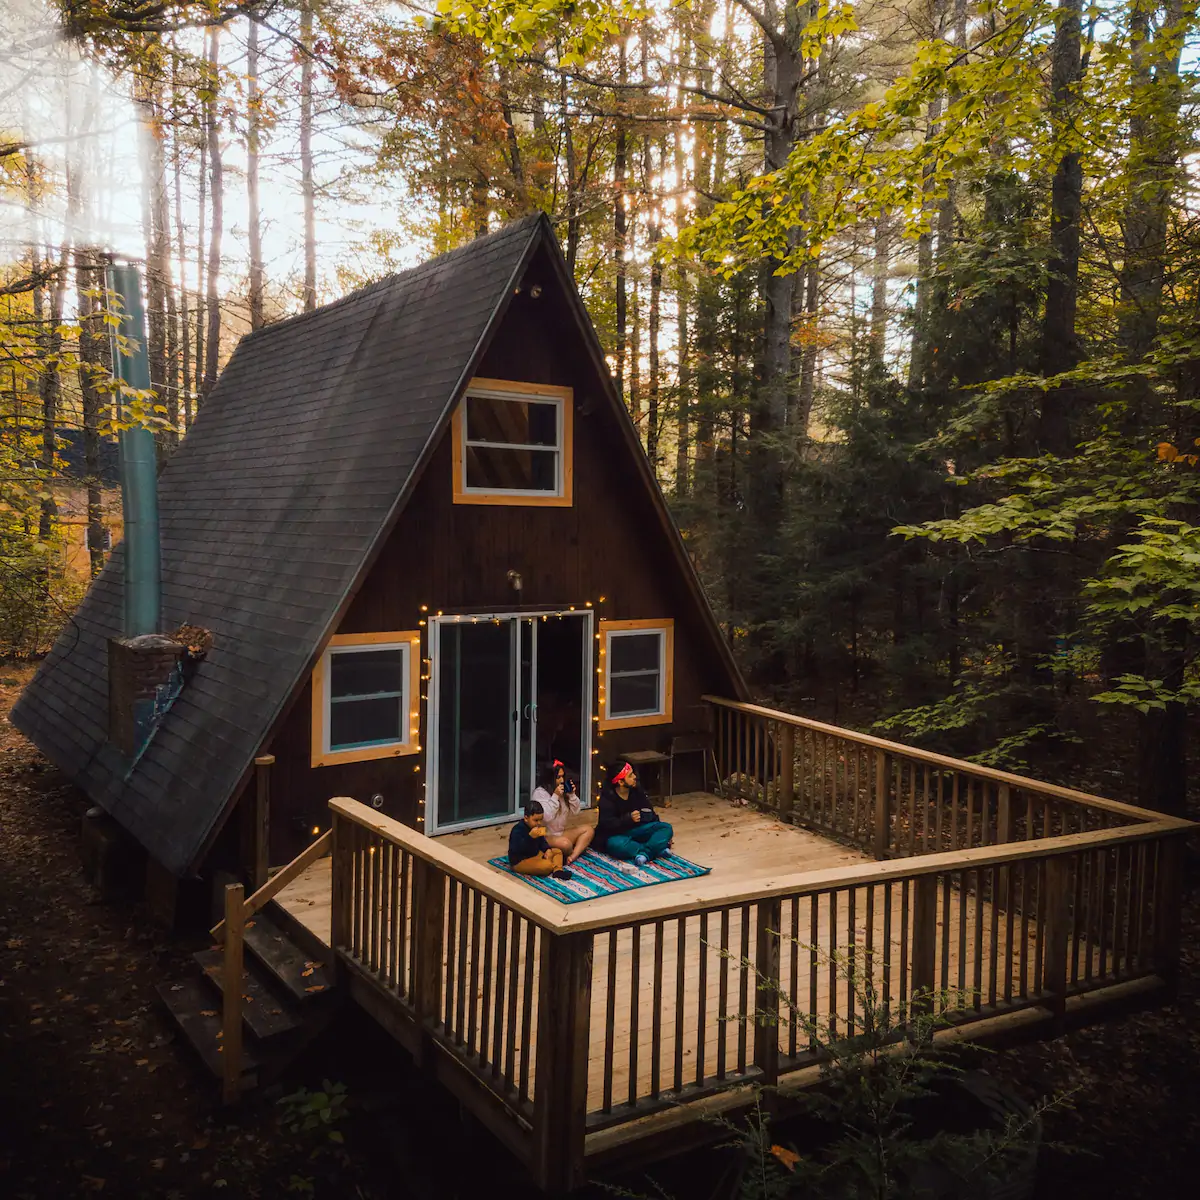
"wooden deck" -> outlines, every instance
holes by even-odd
[[[677,897],[691,909],[754,892],[785,876],[873,863],[867,854],[715,796],[698,793],[680,796],[661,814],[675,826],[677,852],[712,869],[710,875],[569,906],[572,911],[619,926],[594,943],[587,1104],[591,1127],[612,1123],[647,1099],[749,1074],[756,985],[752,963],[759,934],[759,909],[745,904],[719,912],[635,923],[649,908]],[[782,963],[779,1051],[784,1063],[806,1055],[811,1036],[852,1032],[863,1017],[863,990],[873,987],[880,1003],[901,1004],[908,996],[910,965],[905,954],[916,900],[911,887],[899,880],[888,885],[863,885],[832,905],[810,896],[782,905],[777,933]],[[966,1008],[995,1007],[1032,963],[1036,949],[1027,925],[1009,926],[980,891],[950,887],[935,921],[949,930],[938,990],[956,993],[951,1003]],[[331,861],[323,857],[276,897],[279,904],[327,946],[331,938]],[[442,958],[447,982],[466,978],[474,996],[450,988],[444,1024],[465,1029],[474,1010],[496,1011],[494,984],[467,948],[457,973],[448,951]],[[482,866],[506,849],[508,825],[441,836],[436,841]],[[521,947],[514,962],[512,998],[531,1030],[538,1025],[538,992]],[[535,1093],[537,1069],[517,1030],[500,1030],[501,1053]],[[458,928],[474,918],[473,947],[500,940],[498,908],[482,920],[463,909]],[[451,916],[448,941],[453,947],[455,918]],[[812,965],[820,964],[814,987]]]
[[[331,799],[333,856],[313,862],[278,892],[277,903],[339,960],[353,996],[525,1162],[542,1188],[576,1187],[593,1165],[639,1148],[678,1146],[682,1128],[713,1108],[747,1103],[751,1083],[795,1087],[812,1079],[824,1044],[863,1029],[866,1006],[910,1037],[921,1014],[933,1013],[945,1025],[1034,1036],[1170,989],[1177,958],[1181,849],[1188,822],[748,705],[712,699],[720,714],[717,730],[718,779],[754,807],[703,794],[680,796],[663,814],[675,827],[677,853],[713,869],[708,875],[565,906],[486,862],[507,847],[504,825],[430,839],[347,798]]]

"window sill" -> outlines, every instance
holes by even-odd
[[[392,743],[385,745],[355,748],[318,753],[314,751],[311,761],[313,767],[329,766],[411,755],[419,753],[420,746],[410,743]]]

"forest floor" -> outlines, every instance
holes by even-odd
[[[231,1114],[215,1104],[217,1088],[176,1041],[158,1005],[154,983],[187,970],[189,953],[203,943],[165,936],[138,905],[100,901],[81,874],[77,839],[84,802],[7,722],[6,714],[30,672],[0,664],[0,1194],[22,1200],[103,1196],[141,1198],[338,1196],[339,1200],[528,1196],[522,1174],[485,1132],[463,1121],[452,1101],[418,1077],[370,1021],[344,1022],[304,1061],[304,1073]],[[1194,871],[1186,893],[1182,974],[1178,998],[1164,1008],[993,1057],[988,1066],[1031,1099],[1058,1098],[1045,1117],[1050,1148],[1043,1153],[1039,1195],[1172,1199],[1193,1194],[1200,1161],[1200,893]],[[631,1194],[707,1200],[730,1152],[714,1150],[618,1181]],[[326,1077],[346,1084],[348,1116],[336,1126],[346,1141],[290,1131],[280,1095],[304,1087],[317,1092]]]

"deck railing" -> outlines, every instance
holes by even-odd
[[[817,832],[845,841],[879,858],[916,856],[1113,828],[1146,820],[1155,815],[1125,804],[759,706],[708,696],[715,718],[715,756],[724,789]]]
[[[349,799],[333,800],[333,941],[361,999],[528,1164],[541,1187],[562,1191],[582,1182],[585,1165],[651,1129],[656,1114],[675,1120],[681,1106],[755,1082],[786,1085],[820,1058],[817,1030],[860,1031],[864,983],[902,1024],[933,1004],[953,1027],[1022,1012],[1059,1028],[1076,1008],[1099,1009],[1137,990],[1171,983],[1177,962],[1181,848],[1190,823],[856,735],[764,710],[718,702],[718,709],[743,715],[732,735],[754,751],[729,750],[730,724],[717,751],[722,770],[785,815],[790,786],[793,817],[882,853],[881,861],[731,886],[718,873],[680,885],[565,906]],[[891,760],[865,781],[857,759],[882,752]],[[915,763],[921,772],[915,789],[897,782]],[[943,783],[925,793],[926,767]],[[789,1001],[805,1014],[802,1023],[791,1019]]]

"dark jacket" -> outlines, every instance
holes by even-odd
[[[508,856],[510,864],[514,865],[527,859],[538,855],[547,848],[547,842],[542,825],[542,836],[536,837],[531,836],[530,827],[522,820],[513,826],[509,839]]]
[[[627,833],[638,824],[633,821],[632,813],[637,810],[653,810],[646,794],[640,786],[631,789],[627,799],[622,800],[616,789],[606,783],[600,794],[598,820],[592,848],[603,850],[610,836]],[[656,813],[653,819],[658,820]]]

